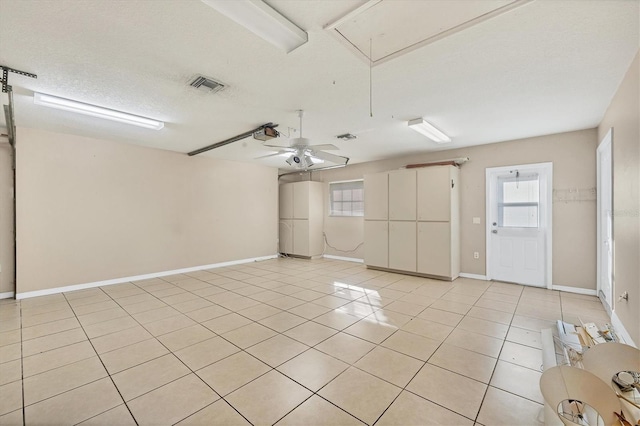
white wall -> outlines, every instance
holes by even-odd
[[[85,283],[276,254],[277,233],[277,169],[178,153],[101,140],[18,127],[17,138],[17,293]]]
[[[412,156],[351,165],[344,168],[313,172],[310,179],[325,182],[325,231],[330,244],[342,250],[351,250],[364,240],[363,218],[328,217],[328,182],[363,178],[364,174],[396,169],[406,165],[462,157],[470,157],[471,161],[463,165],[460,170],[461,226],[461,271],[470,274],[485,275],[485,168],[544,162],[554,162],[553,190],[586,189],[595,188],[596,180],[595,151],[597,138],[595,129],[591,129],[466,148],[419,154]],[[596,228],[595,196],[591,201],[570,202],[554,201],[553,210],[553,284],[595,290]],[[346,253],[328,248],[327,254],[363,259],[364,246],[354,252]],[[309,179],[308,174],[287,176],[281,180]],[[472,224],[472,217],[481,217],[481,225]],[[474,250],[480,253],[480,259],[473,259]]]
[[[610,128],[613,128],[613,200],[614,258],[614,281],[613,308],[615,313],[620,319],[636,344],[640,346],[640,83],[640,53],[638,53],[617,91],[598,129],[598,139],[602,140]],[[629,295],[629,301],[616,300],[626,291]]]

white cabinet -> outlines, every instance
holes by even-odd
[[[389,221],[389,268],[392,269],[412,272],[416,272],[416,261],[417,257],[416,242],[416,221]]]
[[[388,209],[389,205],[389,180],[388,182],[389,174],[387,173],[377,173],[364,176],[364,191],[366,195],[364,199],[364,215],[365,220],[387,220],[389,217]]]
[[[417,249],[420,254],[417,263],[417,272],[447,277],[453,277],[451,253],[447,250],[443,250],[443,247],[449,247],[451,239],[451,228],[449,222],[418,222],[418,228]]]
[[[279,228],[279,252],[287,254],[308,257],[321,256],[324,247],[323,234],[323,183],[307,181],[282,184],[279,188],[280,223]]]
[[[454,166],[434,166],[428,167],[365,175],[365,262],[367,266],[408,272],[451,280],[457,278],[460,272],[459,209],[459,169]],[[380,214],[381,208],[379,204],[386,198],[381,192],[387,191],[388,209],[388,217]],[[366,211],[371,204],[373,212]],[[370,196],[374,200],[366,204]]]
[[[388,189],[389,207],[389,220],[401,220],[416,221],[416,171],[412,169],[410,170],[402,170],[389,173],[389,185]]]
[[[365,220],[364,226],[365,228],[365,242],[364,249],[365,253],[364,258],[365,264],[372,266],[383,268],[388,268],[389,266],[388,252],[389,246],[389,221],[373,220]]]
[[[285,184],[279,186],[279,219],[293,219],[293,186],[289,184]]]
[[[282,253],[293,253],[293,219],[282,219],[282,217],[279,221],[279,251]]]
[[[458,169],[453,167],[427,167],[417,170],[417,219],[420,221],[449,221],[451,216],[451,198],[452,196],[451,185],[454,179],[454,175],[457,175]]]

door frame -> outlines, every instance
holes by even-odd
[[[597,266],[597,294],[599,298],[602,289],[601,268],[603,257],[602,249],[603,239],[603,233],[601,224],[602,218],[602,201],[603,187],[601,165],[601,159],[605,151],[609,151],[611,177],[610,182],[611,207],[613,211],[613,192],[614,188],[613,183],[613,128],[610,128],[605,136],[602,140],[597,148],[596,153],[597,158],[596,162],[597,170],[597,187],[596,191],[597,197],[596,203],[597,207]],[[612,216],[612,221],[611,225],[612,229],[612,243],[611,252],[612,262],[611,278],[609,300],[605,298],[604,303],[609,310],[613,310],[614,279],[613,260],[615,256],[614,250],[616,246],[613,244],[614,230],[614,221]]]
[[[486,186],[485,199],[485,241],[486,279],[491,281],[492,277],[491,264],[492,259],[491,246],[491,202],[493,189],[491,183],[491,175],[497,173],[509,172],[515,168],[520,171],[537,170],[542,170],[546,176],[546,197],[543,201],[547,223],[547,228],[545,232],[545,287],[552,290],[552,265],[553,255],[552,250],[553,244],[553,162],[545,162],[541,163],[525,164],[486,168],[485,173],[485,182]]]

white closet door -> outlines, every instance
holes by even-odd
[[[293,254],[293,220],[289,219],[280,219],[279,224],[279,253]]]
[[[417,172],[417,212],[419,221],[449,221],[451,216],[451,201],[452,181],[451,170],[452,166],[433,166],[419,169]]]
[[[293,225],[293,254],[304,256],[311,256],[310,249],[309,238],[310,240],[309,231],[309,221],[305,219],[292,219]]]
[[[416,222],[407,222],[389,221],[389,268],[398,270],[402,270],[412,272],[416,272],[417,268],[416,261]]]
[[[364,208],[365,220],[388,220],[388,205],[389,201],[388,196],[389,189],[388,182],[388,173],[377,173],[377,174],[364,175],[364,190],[365,194],[364,199]]]
[[[293,185],[293,219],[309,219],[310,187],[310,182],[295,182]]]
[[[416,220],[416,170],[403,170],[389,173],[389,220]]]
[[[418,235],[417,248],[418,252],[417,265],[417,272],[432,275],[447,277],[451,277],[452,273],[451,262],[451,225],[447,222],[418,222]]]
[[[279,187],[279,217],[283,219],[293,219],[293,184],[281,184]]]
[[[364,260],[366,265],[385,268],[389,267],[388,256],[389,233],[388,222],[386,221],[377,221],[365,220],[365,242],[364,246],[365,252],[365,256]]]

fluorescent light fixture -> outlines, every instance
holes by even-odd
[[[150,129],[159,130],[164,127],[164,122],[131,114],[76,101],[59,97],[35,92],[34,95],[34,104],[50,107],[72,112],[134,125]]]
[[[249,30],[260,37],[288,53],[300,46],[308,41],[308,34],[261,0],[201,0],[206,4]]]
[[[421,118],[419,118],[408,121],[408,126],[413,130],[418,132],[439,144],[451,142],[451,138],[442,132],[426,121]]]

